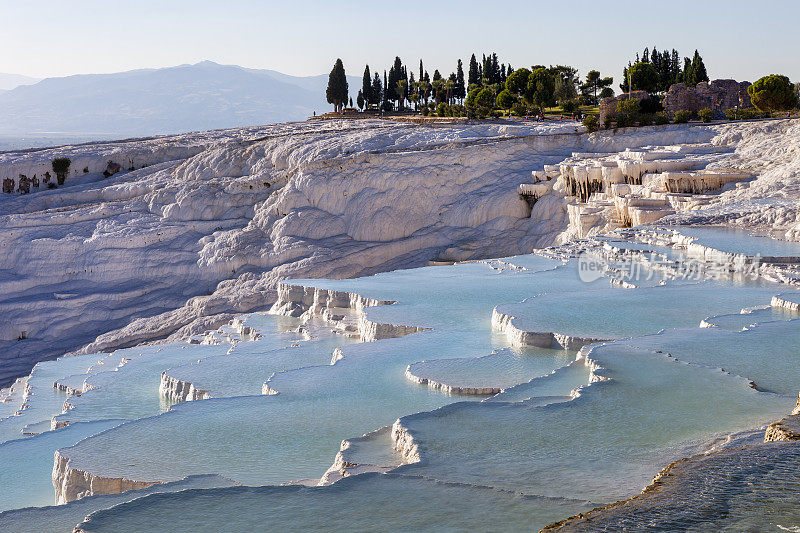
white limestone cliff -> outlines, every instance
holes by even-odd
[[[697,202],[668,205],[683,220],[718,220],[781,229],[791,238],[799,233],[800,161],[793,149],[800,134],[798,120],[704,126],[681,125],[579,134],[566,125],[486,124],[433,128],[366,120],[282,125],[114,143],[99,143],[46,150],[0,154],[0,175],[41,172],[55,157],[66,156],[73,161],[65,187],[22,195],[0,195],[0,271],[8,273],[0,281],[4,296],[0,312],[6,319],[0,328],[0,384],[26,373],[35,361],[72,351],[106,351],[161,339],[183,339],[230,321],[236,314],[270,307],[276,300],[279,280],[289,278],[361,276],[403,267],[525,253],[568,237],[621,224],[615,203],[606,198],[595,206],[580,207],[567,195],[569,182],[538,187],[532,207],[519,193],[519,186],[531,182],[531,171],[540,172],[539,183],[545,183],[567,157],[599,154],[617,160],[615,166],[565,168],[577,191],[590,189],[596,173],[609,184],[643,188],[650,171],[676,172],[699,159],[714,173],[741,168],[757,178]],[[644,223],[664,213],[625,199],[622,217]],[[134,161],[108,180],[97,174],[112,156]],[[615,183],[627,176],[643,185]],[[760,197],[772,199],[768,209],[757,202]]]

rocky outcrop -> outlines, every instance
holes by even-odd
[[[193,401],[210,398],[209,391],[195,388],[193,383],[181,380],[168,375],[166,371],[162,371],[159,389],[159,394],[171,402],[177,403],[187,401]]]
[[[359,338],[363,343],[383,339],[400,337],[428,329],[416,326],[379,323],[369,320],[364,310],[369,307],[394,304],[394,301],[385,301],[364,297],[359,294],[284,283],[278,283],[278,299],[271,309],[271,313],[280,315],[304,318],[304,319],[319,318],[335,326],[341,333]]]
[[[138,481],[121,478],[108,478],[98,476],[70,467],[68,458],[62,455],[60,451],[56,451],[52,476],[53,485],[55,489],[56,504],[59,505],[88,496],[103,494],[112,494],[149,487],[159,483],[155,482]]]
[[[492,316],[492,326],[494,330],[505,334],[511,344],[516,347],[534,346],[544,348],[564,349],[573,351],[577,351],[586,345],[609,340],[609,339],[582,337],[555,332],[545,331],[526,331],[519,328],[513,323],[516,317],[501,312],[495,307]]]
[[[400,418],[392,425],[391,432],[391,437],[394,450],[400,454],[406,464],[421,462],[419,447],[415,440],[406,427],[402,423]]]
[[[796,441],[800,440],[800,394],[798,400],[794,408],[790,414],[779,421],[769,425],[766,430],[765,435],[764,442],[781,441]]]
[[[337,454],[332,465],[320,479],[317,485],[322,486],[329,485],[349,476],[372,472],[385,473],[401,465],[398,457],[394,460],[388,460],[383,464],[364,463],[358,457],[358,450],[361,445],[377,439],[383,439],[387,436],[391,437],[392,426],[386,426],[368,433],[360,437],[343,440],[340,446],[340,450]]]

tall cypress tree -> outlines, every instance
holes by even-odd
[[[709,80],[708,74],[702,58],[696,49],[694,55],[692,62],[692,67],[694,79],[694,84],[702,82],[708,82]]]
[[[403,94],[401,95],[398,88],[397,82],[404,80],[407,82],[408,78],[405,67],[402,63],[399,57],[396,57],[395,62],[395,74],[396,72],[395,90],[397,99],[405,98],[405,89],[403,90]]]
[[[372,100],[371,94],[372,86],[372,78],[368,64],[365,69],[363,76],[361,93],[364,101],[368,107]]]
[[[468,85],[480,84],[480,77],[477,60],[474,53],[473,53],[470,60],[468,75]]]
[[[348,102],[348,84],[343,64],[341,59],[337,59],[333,68],[329,76],[328,86],[326,92],[327,102],[333,105],[337,113]]]
[[[682,80],[682,74],[680,62],[680,58],[679,54],[676,49],[673,49],[671,53],[670,66],[670,73],[671,83],[680,83]]]
[[[423,63],[422,59],[420,59],[419,66],[419,79],[421,82],[424,78],[424,74]]]
[[[381,105],[383,109],[386,109],[386,104],[391,98],[391,94],[392,90],[388,87],[387,71],[385,69],[384,72],[383,88],[384,86],[382,103]]]
[[[500,83],[501,72],[498,57],[496,53],[492,53],[490,61],[491,69],[490,79],[490,83],[495,84]]]
[[[696,84],[691,61],[687,56],[684,58],[683,79],[684,84],[688,87],[694,87]]]
[[[382,101],[382,95],[383,89],[379,73],[375,72],[373,77],[371,90],[370,91],[370,104],[377,107],[381,105]]]
[[[456,82],[456,86],[454,96],[462,101],[466,95],[466,91],[464,75],[462,60],[460,58],[457,63]]]

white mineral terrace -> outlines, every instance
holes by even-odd
[[[684,495],[696,495],[703,509],[731,502],[730,516],[714,524],[720,529],[758,525],[747,509],[764,496],[773,524],[791,515],[770,497],[769,483],[787,490],[800,479],[793,442],[800,437],[797,349],[800,338],[800,120],[704,125],[672,125],[581,134],[573,125],[484,124],[443,127],[331,120],[0,154],[0,176],[42,176],[55,157],[71,157],[72,167],[62,186],[0,196],[0,315],[0,442],[0,525],[35,532],[38,518],[60,529],[91,532],[116,528],[253,530],[259,527],[313,529],[324,516],[339,530],[408,527],[406,512],[413,508],[415,523],[445,527],[463,519],[483,530],[504,524],[536,529],[597,507],[591,514],[558,525],[567,529],[663,524],[664,529],[701,526],[695,506],[680,509]],[[585,278],[579,268],[588,258],[597,263],[596,277]],[[695,278],[682,269],[695,262],[701,266]],[[742,483],[723,479],[729,466]],[[120,170],[105,178],[111,160]],[[635,497],[662,470],[643,496]]]
[[[559,165],[545,165],[543,170],[532,170],[533,183],[520,185],[519,194],[535,202],[549,194],[566,196],[570,227],[568,235],[581,238],[591,234],[604,233],[617,228],[637,226],[654,222],[677,212],[693,210],[709,202],[706,193],[720,191],[729,183],[745,181],[755,177],[751,172],[725,167],[734,148],[725,145],[699,143],[647,147],[635,150],[628,149],[617,154],[576,152]]]

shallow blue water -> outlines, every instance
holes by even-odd
[[[771,422],[792,409],[800,376],[792,366],[800,320],[771,321],[737,334],[736,318],[722,320],[728,327],[697,329],[701,319],[767,303],[778,290],[768,284],[686,283],[643,289],[614,289],[606,277],[589,284],[580,281],[574,261],[566,264],[532,255],[501,260],[397,271],[353,280],[300,280],[292,282],[398,302],[365,310],[369,321],[422,326],[429,330],[395,339],[358,344],[318,328],[314,340],[303,340],[276,317],[255,315],[245,320],[263,334],[257,341],[248,339],[216,345],[173,344],[123,350],[109,356],[115,363],[127,360],[117,371],[86,374],[85,381],[96,388],[70,400],[75,407],[56,419],[66,421],[125,418],[131,421],[113,428],[114,422],[78,424],[10,445],[37,477],[30,491],[9,482],[8,505],[42,505],[53,502],[49,478],[54,450],[61,448],[73,466],[101,476],[168,482],[199,474],[219,474],[249,485],[277,484],[298,479],[319,478],[332,463],[341,441],[391,424],[400,417],[417,443],[424,462],[400,467],[402,475],[358,477],[328,489],[226,489],[149,497],[98,515],[89,531],[135,523],[158,529],[171,517],[174,531],[217,524],[246,528],[271,515],[271,526],[304,529],[341,524],[370,529],[410,523],[439,524],[446,531],[459,518],[476,528],[498,522],[538,527],[594,505],[635,494],[665,463],[706,448],[713,439]],[[633,338],[590,348],[595,372],[575,352],[542,348],[512,348],[507,338],[492,329],[491,318],[494,307],[517,316],[518,327],[602,338]],[[162,372],[212,392],[213,398],[171,406],[157,393]],[[497,386],[506,390],[492,399],[450,396],[405,378],[408,367],[422,377],[456,386]],[[42,394],[32,423],[60,413],[65,395]],[[81,384],[84,362],[37,377],[45,390],[48,379]],[[379,448],[388,442],[385,435],[363,447],[367,456],[384,457]],[[15,459],[0,450],[0,471]],[[90,428],[84,441],[69,436],[82,428]],[[332,349],[341,348],[343,358],[330,365]],[[755,315],[756,321],[775,318],[772,311]],[[261,395],[265,383],[276,395]]]
[[[721,227],[703,227],[678,226],[670,228],[684,235],[695,238],[697,243],[720,251],[751,256],[756,255],[778,257],[800,257],[800,242],[786,241],[763,236],[754,235],[744,230]]]

